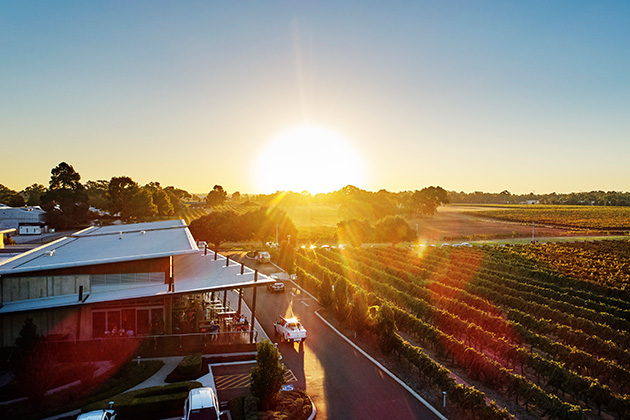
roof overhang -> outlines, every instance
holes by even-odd
[[[148,284],[93,287],[89,293],[85,293],[82,301],[79,301],[79,294],[75,294],[10,302],[5,303],[0,309],[0,314],[15,313],[19,312],[104,303],[138,299],[171,296],[194,293],[199,293],[259,286],[270,284],[276,282],[276,280],[218,254],[215,260],[214,252],[204,256],[203,251],[198,251],[193,254],[178,255],[174,259],[174,291],[169,291],[169,284]]]

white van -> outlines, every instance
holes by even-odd
[[[184,415],[182,420],[218,420],[222,414],[219,410],[219,404],[215,393],[211,387],[202,387],[190,390],[185,402],[184,409]]]

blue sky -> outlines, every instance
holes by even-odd
[[[141,184],[155,181],[197,192],[206,192],[219,183],[229,191],[254,192],[274,190],[273,180],[260,184],[260,171],[278,171],[277,184],[303,167],[321,166],[321,188],[336,188],[350,181],[365,189],[411,190],[434,184],[456,191],[568,192],[594,189],[628,191],[630,139],[630,2],[508,2],[504,1],[448,2],[399,1],[387,2],[242,1],[162,2],[6,2],[0,3],[0,133],[4,160],[0,168],[0,183],[18,191],[33,183],[48,184],[51,169],[63,160],[73,165],[85,181],[128,175]],[[361,174],[344,173],[340,159],[307,162],[314,154],[268,158],[269,145],[286,129],[303,124],[320,126],[339,134],[362,163]]]

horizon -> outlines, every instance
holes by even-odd
[[[395,4],[320,2],[245,4],[199,2],[182,5],[165,2],[83,3],[55,2],[0,4],[1,59],[0,137],[6,157],[0,169],[0,183],[17,192],[35,183],[48,186],[50,170],[64,160],[80,174],[82,183],[126,175],[142,186],[153,181],[190,191],[210,191],[216,183],[230,193],[267,194],[280,190],[331,192],[350,184],[365,190],[411,191],[432,185],[451,191],[510,192],[517,195],[599,191],[629,191],[630,167],[622,159],[630,154],[630,55],[630,28],[626,21],[630,4],[620,1],[605,3],[511,4],[495,1],[480,4],[401,1]]]

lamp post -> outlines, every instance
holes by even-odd
[[[290,241],[291,235],[287,235],[288,241],[288,245],[290,245]]]

